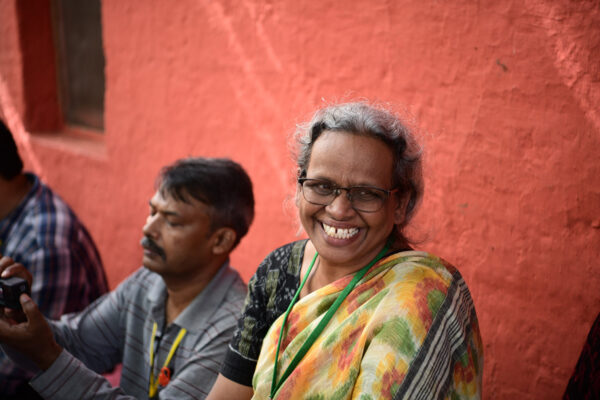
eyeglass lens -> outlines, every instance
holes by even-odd
[[[306,180],[302,182],[303,195],[308,202],[319,205],[330,205],[334,200],[343,190],[347,191],[346,195],[353,208],[359,211],[371,212],[378,211],[383,205],[387,197],[387,192],[382,189],[360,186],[356,186],[348,188],[341,188],[327,181],[315,180]]]

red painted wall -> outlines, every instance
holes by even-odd
[[[485,345],[484,397],[492,399],[560,399],[589,327],[600,308],[600,6],[598,1],[509,0],[500,2],[384,0],[324,1],[141,1],[103,0],[102,9],[106,63],[105,133],[100,135],[60,132],[41,134],[23,129],[27,107],[16,0],[0,0],[0,113],[14,130],[28,167],[40,174],[67,200],[86,223],[100,248],[112,287],[139,266],[141,253],[138,243],[158,168],[182,156],[230,156],[243,164],[256,184],[257,214],[251,232],[231,258],[247,280],[268,250],[295,238],[298,227],[292,200],[294,165],[287,146],[295,124],[307,119],[312,111],[326,101],[362,98],[389,102],[412,115],[426,149],[426,197],[413,227],[420,248],[431,250],[459,266],[473,293]]]

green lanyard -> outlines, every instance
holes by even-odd
[[[351,281],[345,288],[330,307],[325,315],[314,330],[310,334],[293,359],[279,380],[277,381],[277,373],[278,359],[285,326],[288,316],[300,293],[312,269],[318,255],[318,251],[313,258],[309,267],[284,316],[279,336],[274,365],[270,399],[274,398],[275,394],[287,378],[293,371],[304,356],[321,333],[341,304],[356,285],[364,276],[369,269],[386,254],[389,248],[389,242],[384,247],[375,257],[370,263],[357,272]]]

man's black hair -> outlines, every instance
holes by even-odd
[[[11,132],[4,122],[0,119],[0,177],[6,180],[11,180],[20,174],[23,169],[23,162],[19,155],[18,150]]]
[[[173,164],[163,168],[157,180],[157,187],[162,196],[169,195],[179,201],[189,203],[189,196],[205,203],[212,207],[212,230],[222,227],[229,227],[235,230],[236,236],[235,247],[247,232],[254,217],[254,200],[251,180],[245,171],[238,163],[226,158],[203,158],[199,157],[179,160]]]

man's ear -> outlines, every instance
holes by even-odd
[[[212,250],[215,255],[220,255],[229,253],[233,249],[237,236],[235,230],[231,228],[227,227],[221,227],[216,230],[212,235],[213,239],[213,245]]]

